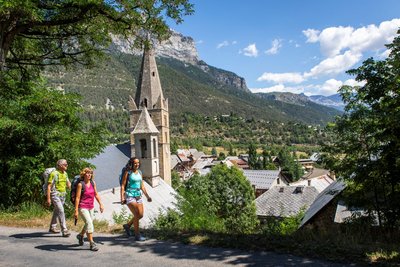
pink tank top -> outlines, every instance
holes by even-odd
[[[80,203],[79,204],[79,208],[88,209],[90,209],[89,210],[94,208],[94,203],[95,191],[93,186],[91,182],[90,181],[87,187],[85,184],[85,189],[83,193],[83,195],[81,195]]]

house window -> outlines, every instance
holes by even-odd
[[[156,158],[157,156],[157,148],[156,139],[153,139],[153,157]]]
[[[155,72],[153,70],[152,75],[154,78],[155,76]]]
[[[140,145],[141,153],[142,158],[147,158],[147,144],[145,139],[140,139],[139,143],[140,141]]]
[[[280,178],[277,178],[277,183],[279,186],[280,182]]]

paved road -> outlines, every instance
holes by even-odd
[[[232,265],[239,266],[346,266],[344,265],[331,263],[288,255],[269,252],[248,252],[239,250],[219,248],[214,248],[161,241],[152,239],[144,242],[136,242],[131,238],[119,235],[101,234],[95,235],[95,240],[101,249],[97,252],[90,252],[87,241],[83,247],[78,246],[74,232],[69,238],[62,238],[61,236],[47,233],[44,229],[37,229],[15,228],[0,226],[0,266],[52,266],[56,267],[69,266],[113,266],[117,267],[130,266],[139,266],[143,267],[150,266],[188,266],[192,267],[201,266],[211,266],[215,267]]]

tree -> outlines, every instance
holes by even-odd
[[[142,1],[124,0],[112,0],[108,1],[100,0],[85,1],[81,0],[61,0],[57,1],[45,0],[41,1],[31,0],[27,1],[23,0],[8,1],[0,0],[0,71],[7,69],[19,69],[24,78],[34,73],[28,71],[27,67],[38,70],[45,65],[67,65],[72,63],[91,64],[111,42],[112,34],[123,36],[135,36],[139,44],[150,36],[154,36],[158,39],[165,39],[170,32],[163,17],[167,17],[178,23],[182,22],[182,17],[193,12],[192,5],[186,0],[146,0]]]
[[[213,156],[217,156],[217,151],[215,147],[213,147],[211,151],[211,153]]]
[[[206,214],[218,225],[223,225],[225,230],[230,233],[250,233],[258,224],[256,213],[254,192],[249,182],[240,170],[235,167],[229,168],[226,165],[222,164],[213,167],[210,173],[204,176],[197,175],[192,177],[186,184],[186,188],[182,194],[185,200],[189,202],[190,206],[197,207],[193,212],[199,212],[204,209],[203,216]],[[193,214],[186,214],[183,216],[193,216]]]
[[[250,168],[253,169],[257,169],[258,158],[256,148],[257,147],[253,144],[255,143],[251,143],[248,148],[248,163]]]
[[[348,71],[348,73],[356,76],[356,80],[365,82],[364,86],[358,87],[342,86],[340,93],[346,105],[344,114],[336,120],[336,124],[330,128],[335,135],[333,142],[324,148],[326,153],[323,161],[341,177],[348,181],[348,205],[362,207],[372,216],[377,216],[380,225],[392,228],[399,225],[400,219],[400,126],[399,122],[400,114],[400,39],[398,35],[392,43],[386,46],[392,51],[386,60],[376,61],[371,58],[363,62],[361,67]]]
[[[303,174],[303,171],[297,161],[297,158],[291,154],[287,148],[283,148],[278,152],[278,157],[282,171],[283,174],[290,179],[294,181],[299,179]]]
[[[58,158],[65,158],[71,163],[69,173],[75,173],[86,163],[82,160],[95,156],[105,145],[104,127],[87,127],[79,116],[81,108],[76,95],[61,92],[47,87],[46,82],[41,79],[40,72],[45,66],[52,65],[70,66],[74,64],[91,65],[102,55],[111,42],[111,37],[117,35],[123,38],[134,37],[138,44],[150,45],[147,40],[162,39],[168,37],[169,31],[164,18],[169,18],[178,23],[182,22],[182,15],[192,14],[192,5],[186,0],[145,0],[141,1],[125,0],[112,1],[96,0],[89,1],[79,0],[45,0],[41,1],[31,0],[22,0],[8,1],[0,0],[0,176],[0,206],[9,206],[29,200],[38,200],[40,173],[45,167],[53,166]]]
[[[31,82],[27,88],[15,88],[25,92],[29,90],[29,94],[22,95],[17,98],[0,102],[1,115],[0,120],[0,168],[1,172],[0,193],[0,206],[6,207],[26,201],[39,200],[41,178],[40,174],[46,167],[55,166],[56,160],[60,158],[65,158],[71,163],[69,173],[77,173],[84,163],[81,159],[90,158],[100,152],[105,145],[105,132],[101,126],[85,130],[85,125],[79,118],[79,112],[81,108],[78,102],[78,95],[68,94],[46,87],[44,82],[35,82]],[[0,95],[3,100],[4,91],[0,91]]]

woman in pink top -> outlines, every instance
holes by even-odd
[[[84,168],[80,174],[81,182],[77,185],[76,192],[75,211],[74,216],[76,221],[78,217],[78,211],[85,223],[85,224],[81,232],[77,236],[78,241],[81,247],[84,243],[84,237],[85,231],[90,244],[90,250],[95,251],[99,250],[97,246],[93,239],[94,225],[93,227],[94,209],[94,199],[95,197],[100,206],[100,212],[103,212],[104,207],[101,201],[100,197],[97,192],[96,185],[93,179],[93,170],[89,168]]]

